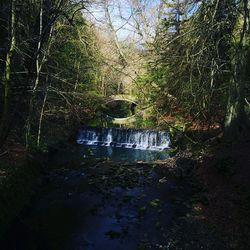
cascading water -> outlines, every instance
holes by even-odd
[[[83,128],[79,130],[77,141],[78,144],[93,145],[109,146],[130,148],[154,150],[161,150],[169,148],[170,142],[168,132],[164,131],[133,129],[99,128]]]

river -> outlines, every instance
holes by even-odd
[[[1,249],[8,250],[27,250],[31,249],[46,250],[114,250],[175,249],[224,249],[221,245],[214,242],[214,238],[209,236],[207,229],[203,229],[198,222],[194,225],[189,222],[192,204],[191,199],[194,193],[193,187],[184,180],[180,180],[170,176],[156,166],[154,157],[158,151],[151,150],[147,144],[145,149],[127,148],[108,145],[100,145],[100,140],[95,135],[95,145],[82,145],[85,138],[81,130],[77,140],[82,144],[59,150],[50,157],[50,167],[44,172],[34,197],[30,205],[20,214],[7,233]],[[159,141],[148,140],[155,148]],[[109,152],[112,151],[107,160],[105,153],[99,152]],[[150,132],[152,138],[160,134]],[[140,132],[130,132],[130,136]],[[135,137],[145,141],[145,137]],[[113,143],[122,143],[121,139]],[[113,135],[121,132],[116,130]],[[161,138],[165,145],[167,141]],[[167,158],[167,154],[160,156]]]

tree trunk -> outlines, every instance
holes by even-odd
[[[3,109],[1,117],[0,126],[0,147],[4,144],[5,140],[7,137],[10,130],[9,125],[8,127],[9,119],[9,102],[10,104],[9,96],[10,92],[11,70],[11,64],[16,42],[15,32],[16,18],[16,14],[15,10],[16,6],[16,0],[12,0],[11,4],[10,29],[10,42],[9,49],[7,52],[6,56],[5,67],[2,79],[3,91]]]
[[[41,109],[39,121],[38,132],[37,140],[37,144],[38,148],[40,146],[41,134],[42,124],[44,115],[44,111],[47,99],[47,90],[46,88],[45,94],[43,100],[42,108]]]
[[[32,94],[29,103],[29,109],[28,116],[26,122],[26,136],[25,134],[26,142],[26,147],[30,146],[29,145],[30,134],[31,126],[31,119],[33,111],[34,101],[35,97],[35,93],[37,89],[39,84],[40,73],[42,66],[42,62],[40,65],[40,59],[42,44],[43,24],[43,0],[40,0],[39,22],[39,36],[37,44],[35,60],[35,76],[34,83],[32,89]]]
[[[247,58],[249,55],[248,50],[249,44],[249,17],[248,2],[247,0],[243,0],[240,9],[243,14],[243,21],[238,20],[241,26],[239,35],[235,45],[234,57],[232,61],[232,78],[230,82],[228,98],[228,103],[226,111],[225,122],[225,126],[224,130],[225,138],[229,140],[236,140],[242,137],[246,136],[249,130],[249,121],[246,114],[245,109],[245,85],[247,80],[246,75],[248,68],[247,62]],[[236,29],[240,28],[236,24]]]
[[[234,75],[230,83],[228,99],[228,103],[226,112],[225,123],[225,137],[228,139],[237,139],[245,135],[248,129],[248,121],[247,116],[245,110],[245,103],[244,101],[245,97],[244,93],[245,87],[245,81],[244,77],[246,73],[245,71],[246,65],[244,65],[245,59],[241,58],[240,53],[237,56],[238,58],[235,63],[234,68]]]

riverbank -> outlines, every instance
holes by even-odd
[[[207,206],[204,206],[204,215],[208,223],[214,227],[217,232],[224,240],[227,244],[227,248],[241,250],[250,249],[250,183],[250,141],[245,140],[241,142],[236,142],[232,144],[219,144],[209,148],[199,163],[199,167],[197,171],[197,176],[204,188],[204,194],[207,198],[208,202]]]
[[[1,158],[0,167],[0,226],[0,239],[2,238],[5,232],[13,222],[20,214],[25,208],[29,206],[31,201],[32,197],[36,195],[37,185],[41,177],[41,173],[44,166],[43,164],[44,160],[39,157],[40,159],[22,155],[18,156],[15,154],[16,159],[12,158],[13,155],[9,154]]]
[[[208,226],[219,238],[223,239],[226,249],[245,250],[250,248],[250,181],[250,141],[246,139],[245,140],[229,144],[217,142],[205,147],[201,150],[181,151],[174,157],[167,160],[161,164],[170,166],[171,173],[178,177],[188,179],[190,176],[192,181],[196,180],[196,184],[200,192],[198,192],[198,203],[193,205],[194,209],[199,211],[200,216]]]

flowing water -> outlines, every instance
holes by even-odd
[[[191,237],[197,237],[197,241],[188,237],[182,244],[175,228],[176,218],[182,218],[187,213],[187,198],[190,194],[190,189],[182,183],[155,170],[154,164],[140,162],[167,158],[168,154],[163,149],[169,148],[169,137],[166,131],[159,132],[155,131],[85,128],[80,130],[77,140],[79,145],[60,150],[50,157],[51,169],[45,172],[36,196],[31,204],[17,219],[7,234],[5,239],[0,248],[6,250],[133,250],[142,249],[217,249],[215,248],[197,248],[200,237],[198,233],[193,233]],[[181,244],[185,248],[179,248],[175,245]],[[195,245],[187,247],[190,242]],[[181,235],[186,235],[186,229]]]
[[[137,129],[97,128],[83,128],[78,131],[77,143],[81,145],[79,148],[80,153],[83,158],[96,159],[96,158],[103,159],[101,158],[110,159],[116,161],[127,161],[131,162],[138,161],[148,162],[156,160],[163,160],[169,157],[168,151],[170,144],[169,134],[165,131],[161,131],[147,130]],[[67,154],[67,158],[69,157]]]
[[[170,141],[169,136],[167,131],[144,130],[138,129],[128,129],[106,128],[83,128],[79,130],[77,142],[80,144],[91,145],[110,146],[128,148],[132,148],[144,150],[153,150],[160,151],[166,149],[168,149],[170,145]]]

